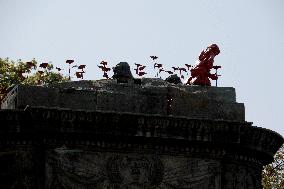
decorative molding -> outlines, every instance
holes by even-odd
[[[252,126],[250,122],[237,122],[221,120],[191,119],[180,117],[140,114],[93,111],[82,111],[66,109],[45,108],[47,107],[36,108],[30,107],[25,110],[0,110],[0,120],[3,126],[0,129],[0,135],[5,136],[0,140],[0,144],[11,145],[17,144],[21,145],[33,143],[53,144],[60,143],[72,143],[76,145],[87,145],[96,142],[100,148],[103,141],[106,144],[112,146],[110,139],[115,139],[130,146],[135,145],[142,146],[146,143],[150,143],[156,148],[164,149],[160,151],[174,151],[194,153],[200,154],[210,152],[211,156],[218,156],[224,151],[228,154],[237,159],[246,156],[248,161],[256,158],[252,156],[259,156],[261,163],[265,164],[272,161],[272,156],[283,142],[283,138],[278,134],[272,131]],[[70,140],[70,136],[75,137],[74,141]],[[99,136],[94,141],[93,135]]]

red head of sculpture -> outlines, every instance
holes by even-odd
[[[215,44],[213,44],[208,47],[206,48],[211,51],[216,55],[218,55],[220,52],[219,47]]]

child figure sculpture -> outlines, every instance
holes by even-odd
[[[195,85],[207,86],[211,86],[211,82],[210,82],[209,78],[213,80],[217,80],[218,79],[218,75],[216,74],[211,74],[210,72],[213,67],[214,59],[214,57],[220,53],[219,47],[215,44],[212,44],[205,49],[207,50],[203,50],[199,56],[198,63],[190,70],[191,72],[191,76],[188,80],[186,84]]]

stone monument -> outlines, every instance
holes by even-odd
[[[235,88],[227,87],[192,86],[167,82],[161,79],[148,78],[140,79],[134,79],[129,73],[127,78],[117,75],[112,79],[66,82],[47,87],[18,85],[13,88],[2,102],[0,113],[0,171],[1,177],[0,188],[7,189],[120,189],[261,189],[261,173],[263,165],[273,162],[273,156],[283,143],[283,137],[270,130],[254,126],[245,120],[245,111],[244,104],[236,102]]]

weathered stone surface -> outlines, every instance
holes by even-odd
[[[217,119],[241,121],[245,121],[244,104],[236,102],[236,97],[234,88],[224,87],[207,87],[193,86],[175,85],[164,81],[160,79],[143,79],[140,85],[132,83],[117,83],[113,80],[88,81],[78,82],[69,82],[56,85],[52,88],[20,85],[13,89],[2,103],[2,109],[9,108],[25,108],[27,105],[32,106],[40,106],[79,109],[107,111],[141,113],[177,116],[184,116],[189,118],[212,119]]]

